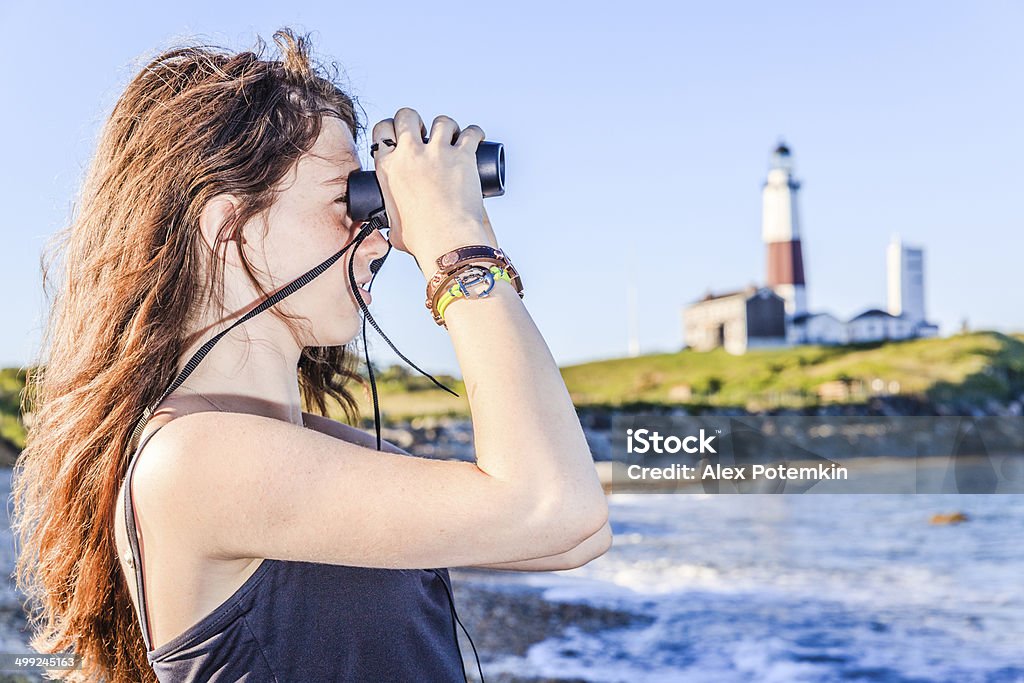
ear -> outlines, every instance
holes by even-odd
[[[228,265],[240,267],[242,264],[238,254],[238,247],[230,242],[238,242],[246,244],[241,232],[242,225],[236,225],[230,229],[226,227],[234,216],[240,203],[235,196],[227,194],[220,194],[210,199],[203,208],[199,218],[201,236],[207,248],[216,253],[218,258],[223,258]],[[215,242],[222,231],[225,233],[220,236],[220,243]]]

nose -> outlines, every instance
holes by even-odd
[[[390,245],[383,235],[380,230],[374,229],[362,239],[351,258],[356,260],[357,267],[361,272],[365,270],[375,274],[381,264],[380,257],[387,253]],[[366,227],[365,223],[359,226],[358,232],[364,231]]]
[[[371,260],[384,255],[388,250],[390,244],[379,229],[375,229],[361,243],[361,251],[365,250],[364,253]]]

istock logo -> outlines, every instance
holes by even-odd
[[[712,443],[716,437],[715,435],[706,435],[705,430],[701,428],[698,435],[690,435],[683,438],[673,435],[663,437],[659,432],[643,429],[627,429],[627,452],[643,454],[650,452],[659,454],[684,452],[690,454],[717,453]]]

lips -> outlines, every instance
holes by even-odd
[[[364,301],[373,297],[369,291],[366,287],[372,278],[372,275],[371,275],[362,280],[357,280],[356,283],[358,286],[361,295]]]

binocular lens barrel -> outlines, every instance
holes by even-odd
[[[348,177],[348,215],[354,221],[368,221],[371,217],[384,209],[383,195],[375,171],[355,171]],[[479,145],[476,151],[477,166],[480,177],[483,197],[503,196],[505,188],[505,157],[502,143],[484,140]]]

